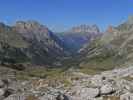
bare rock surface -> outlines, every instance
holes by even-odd
[[[132,77],[133,75],[132,70],[133,72],[133,67],[129,67],[127,68],[115,69],[110,71],[106,71],[96,75],[88,75],[78,72],[73,72],[73,75],[77,76],[80,78],[71,80],[72,84],[71,86],[64,87],[63,85],[59,84],[60,85],[55,85],[55,87],[50,86],[45,84],[45,80],[43,79],[32,79],[23,81],[21,80],[16,80],[9,77],[1,77],[0,82],[0,100],[28,100],[27,98],[31,98],[29,100],[116,100],[113,98],[117,98],[119,100],[133,100],[133,81]]]

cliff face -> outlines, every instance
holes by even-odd
[[[43,42],[45,45],[53,47],[60,49],[63,49],[56,43],[55,39],[56,40],[54,37],[54,33],[47,28],[46,26],[42,25],[35,21],[28,21],[26,22],[18,21],[14,27],[16,31],[22,35],[27,41],[33,41],[35,40],[39,42]]]
[[[26,59],[28,59],[32,62],[30,63],[39,64],[50,64],[55,61],[59,58],[63,56],[64,54],[63,48],[59,43],[61,42],[56,35],[49,30],[46,26],[42,25],[35,21],[29,21],[25,22],[23,21],[19,21],[13,26],[8,26],[2,23],[0,25],[0,36],[1,48],[2,48],[0,51],[3,52],[5,52],[5,48],[7,49],[6,53],[5,54],[3,53],[3,56],[0,56],[4,59],[6,59],[6,55],[7,55],[12,58],[10,55],[14,56],[14,58],[17,57],[18,51],[19,52],[22,52],[18,54],[18,58],[20,55],[20,59],[21,57],[21,53],[24,55]],[[14,54],[14,55],[12,54],[13,52]],[[3,47],[4,46],[5,46],[7,47]],[[4,51],[3,50],[4,48]]]

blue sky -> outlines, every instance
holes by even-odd
[[[36,20],[43,24],[47,25],[48,27],[54,31],[63,31],[68,29],[73,26],[83,24],[96,24],[102,29],[100,30],[104,30],[106,29],[108,25],[117,25],[121,23],[127,19],[129,15],[133,15],[133,0],[0,0],[0,21],[4,22],[7,24],[11,24],[11,25],[15,23],[15,21],[20,20]]]

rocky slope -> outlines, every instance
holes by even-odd
[[[133,32],[133,28],[132,17],[130,17],[126,22],[116,27],[110,26],[107,30],[101,37],[96,39],[90,44],[88,44],[84,45],[84,48],[80,49],[80,53],[85,56],[85,59],[88,59],[88,63],[87,60],[83,63],[83,67],[84,65],[88,66],[88,64],[89,60],[93,59],[97,61],[103,62],[106,61],[107,63],[106,67],[112,66],[121,65],[125,63],[127,64],[131,64],[132,62],[132,43],[133,37],[132,39]],[[110,64],[110,65],[107,64],[111,63]]]
[[[0,59],[1,63],[8,62],[6,63],[19,62],[23,62],[28,61],[28,58],[25,53],[24,50],[28,48],[29,44],[29,43],[24,40],[22,36],[15,31],[14,32],[13,28],[2,23],[0,23]]]
[[[2,59],[6,62],[7,59],[13,60],[17,62],[16,60],[23,60],[24,58],[26,61],[23,62],[28,62],[34,64],[51,64],[51,61],[54,61],[53,62],[57,60],[65,54],[62,45],[62,43],[59,38],[46,27],[47,26],[42,25],[35,21],[29,21],[25,22],[23,21],[19,21],[13,26],[6,26],[5,24],[1,23],[0,26],[0,38],[1,50],[0,48],[1,55],[1,59]],[[26,60],[26,59],[30,59],[28,60]],[[22,63],[21,61],[20,63]]]
[[[115,69],[110,71],[106,71],[95,75],[90,75],[81,73],[77,71],[68,71],[65,77],[67,77],[65,79],[70,81],[71,85],[66,86],[58,80],[54,81],[54,79],[50,86],[50,84],[47,79],[41,78],[42,79],[35,77],[31,78],[28,80],[20,80],[16,79],[15,71],[4,68],[1,67],[0,93],[0,100],[132,100],[133,96],[133,92],[132,94],[133,88],[133,66],[129,67],[119,69]],[[8,73],[4,75],[3,74],[3,73]],[[68,77],[68,73],[70,74]]]
[[[32,57],[33,63],[35,62],[36,63],[41,64],[42,62],[44,63],[48,63],[50,64],[52,60],[55,60],[55,62],[58,58],[59,57],[63,56],[65,51],[63,51],[63,46],[62,48],[61,42],[56,35],[49,30],[46,26],[42,25],[37,22],[33,21],[23,22],[24,21],[20,21],[18,22],[17,22],[15,26],[14,25],[15,30],[23,36],[25,40],[31,43],[30,47],[29,48],[29,52]]]

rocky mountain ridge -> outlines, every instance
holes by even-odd
[[[61,39],[63,42],[68,48],[68,50],[69,48],[71,52],[76,53],[77,53],[77,51],[81,48],[82,48],[83,45],[90,42],[97,37],[101,36],[102,34],[97,26],[95,25],[89,26],[91,25],[78,25],[80,26],[73,27],[69,30],[65,32],[59,33],[56,34],[61,38]]]
[[[131,64],[132,62],[132,43],[133,35],[132,37],[133,29],[133,24],[131,20],[133,18],[129,17],[131,18],[127,20],[127,21],[121,24],[116,27],[110,26],[107,30],[101,37],[96,39],[90,43],[83,46],[85,47],[81,49],[80,50],[79,52],[87,58],[83,58],[86,59],[88,59],[88,62],[83,62],[86,64],[81,63],[84,64],[81,66],[88,66],[88,64],[89,60],[94,59],[97,61],[105,62],[108,58],[109,62],[105,63],[107,64],[107,67],[109,67],[108,65],[110,62],[111,66],[118,66],[119,64],[122,65],[124,63]],[[113,64],[115,65],[112,65]]]
[[[65,51],[63,51],[63,47],[59,44],[62,44],[60,40],[56,35],[49,30],[46,26],[42,25],[35,21],[29,21],[25,22],[23,21],[19,21],[13,26],[6,26],[5,24],[1,23],[0,28],[0,41],[3,43],[8,45],[7,49],[8,48],[10,48],[14,51],[11,51],[15,53],[15,52],[13,49],[13,47],[17,49],[19,51],[17,52],[22,52],[26,57],[24,58],[28,58],[31,62],[31,63],[38,64],[48,64],[48,62],[52,62],[49,60],[57,60],[57,58],[63,56]],[[10,57],[11,56],[7,54],[11,54],[11,52],[7,50],[6,54]],[[3,53],[3,58],[5,59],[4,55]],[[2,50],[2,49],[0,50],[1,52]],[[22,55],[17,55],[20,56]],[[4,46],[6,46],[5,44]]]
[[[70,29],[70,32],[75,33],[99,33],[100,31],[97,25],[92,25],[92,26],[84,24],[77,26],[71,28],[73,29]]]

